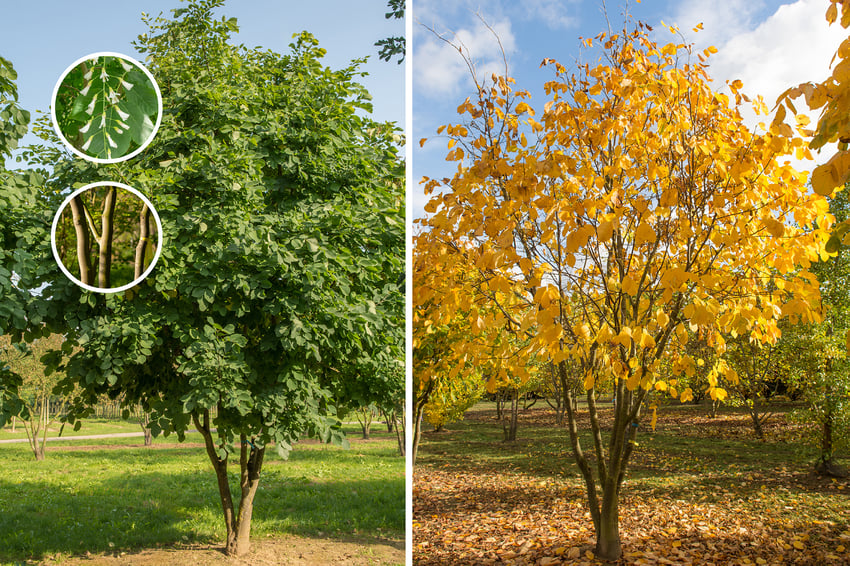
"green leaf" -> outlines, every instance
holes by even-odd
[[[95,158],[108,159],[120,157],[145,143],[152,135],[158,110],[158,101],[155,88],[148,77],[131,63],[115,56],[102,56],[97,59],[86,61],[73,70],[63,81],[56,99],[68,98],[69,93],[77,93],[70,108],[64,116],[57,116],[60,130],[68,142],[82,152]],[[57,100],[57,109],[61,106]]]

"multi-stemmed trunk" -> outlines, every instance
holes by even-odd
[[[634,446],[640,417],[640,411],[647,390],[642,388],[629,392],[623,380],[618,380],[614,410],[614,421],[607,448],[603,444],[602,431],[593,387],[586,392],[595,456],[594,466],[583,451],[579,433],[572,388],[567,387],[568,372],[564,361],[559,364],[559,372],[566,397],[564,405],[567,412],[568,428],[574,456],[585,485],[588,504],[596,535],[596,556],[602,559],[615,560],[621,556],[621,546],[619,532],[619,501],[620,491]]]
[[[216,474],[226,531],[225,553],[229,556],[242,556],[250,552],[250,533],[253,508],[253,500],[257,490],[264,457],[265,447],[259,448],[245,434],[241,435],[240,462],[240,496],[237,509],[234,504],[227,474],[228,457],[226,453],[223,459],[217,450],[212,434],[209,411],[205,410],[201,415],[193,412],[193,419],[197,429],[203,436],[207,453]]]

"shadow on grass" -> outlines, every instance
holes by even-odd
[[[45,462],[27,462],[23,452],[4,455],[4,473],[0,478],[0,561],[40,560],[51,555],[138,549],[192,542],[223,544],[224,531],[216,480],[203,452],[193,448],[158,451],[132,449],[108,451],[75,451],[51,454]],[[275,463],[264,470],[254,504],[252,536],[283,533],[343,539],[347,536],[398,537],[404,528],[404,477],[395,473],[370,473],[368,466],[341,479],[329,473],[325,479],[315,472],[311,450],[293,452],[293,462]],[[238,495],[238,467],[231,466],[231,489]],[[360,459],[354,454],[344,455],[342,465],[357,465]],[[338,456],[325,464],[332,467],[341,460]]]

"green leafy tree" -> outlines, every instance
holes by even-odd
[[[824,316],[823,322],[794,328],[787,335],[789,357],[797,374],[797,385],[807,401],[807,409],[798,416],[811,425],[812,440],[817,449],[815,470],[822,475],[846,476],[848,472],[837,463],[838,454],[850,445],[850,360],[847,353],[850,348],[850,254],[845,246],[832,246],[834,256],[816,264],[811,269],[820,282]],[[839,226],[846,224],[850,217],[850,184],[829,196],[830,210]]]
[[[779,387],[784,384],[783,378],[786,374],[785,358],[783,354],[783,344],[781,340],[774,344],[759,344],[745,335],[729,339],[725,360],[733,371],[726,373],[726,387],[733,393],[734,401],[745,407],[751,419],[754,432],[760,440],[765,440],[764,425],[773,416],[772,399],[780,392]]]
[[[18,146],[18,142],[27,131],[31,114],[20,107],[17,101],[16,73],[11,62],[0,56],[0,212],[0,309],[0,335],[8,334],[13,338],[12,343],[20,342],[29,322],[37,321],[39,313],[27,313],[29,294],[20,279],[27,274],[35,272],[40,264],[39,259],[30,251],[34,242],[44,239],[45,228],[49,227],[49,213],[38,205],[39,201],[36,188],[41,184],[41,175],[36,171],[10,171],[5,168],[5,160]],[[16,394],[23,378],[0,361],[0,426],[22,409],[22,403]],[[30,340],[40,333],[38,329],[27,336]]]
[[[379,59],[389,62],[395,57],[398,57],[398,64],[404,63],[406,43],[404,36],[393,36],[377,41],[374,46],[380,47],[379,54]],[[403,19],[405,11],[405,4],[404,0],[388,0],[388,7],[390,11],[385,14],[385,19]]]
[[[83,348],[69,359],[61,391],[79,387],[69,420],[86,416],[100,394],[121,399],[126,411],[137,403],[149,413],[152,433],[176,433],[180,439],[191,425],[201,433],[216,476],[226,529],[225,553],[238,556],[248,552],[251,518],[266,451],[272,443],[283,457],[305,433],[345,445],[336,406],[394,388],[386,382],[401,356],[403,301],[397,282],[403,271],[403,170],[393,124],[377,124],[357,111],[370,112],[369,94],[357,83],[359,60],[338,71],[322,65],[323,50],[309,33],[297,34],[287,55],[230,44],[228,40],[237,27],[236,19],[212,18],[222,0],[194,0],[169,18],[144,18],[150,28],[136,43],[162,90],[165,112],[157,137],[139,157],[110,167],[69,159],[53,161],[47,196],[89,181],[118,179],[150,197],[163,222],[163,253],[152,275],[124,294],[89,294],[45,268],[41,276],[53,282],[37,297],[52,325],[64,324]],[[232,492],[227,469],[236,460],[239,490]]]

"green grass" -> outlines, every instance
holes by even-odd
[[[46,460],[36,463],[25,444],[0,445],[0,561],[40,560],[46,556],[145,548],[184,542],[224,542],[224,528],[214,474],[203,448],[52,450],[49,442]],[[396,455],[395,440],[386,435],[384,441],[356,444],[349,450],[318,444],[299,444],[286,462],[272,453],[267,455],[255,504],[251,536],[256,537],[285,533],[314,536],[360,535],[402,537],[404,528],[404,460]],[[238,461],[230,476],[233,492],[238,494]],[[115,445],[139,440],[132,438],[103,441]]]
[[[98,418],[98,419],[85,419],[79,431],[73,431],[73,425],[66,425],[62,431],[62,436],[65,437],[69,436],[137,432],[143,432],[138,422],[113,419]],[[18,421],[14,434],[11,430],[10,424],[0,429],[0,440],[15,438],[26,438],[26,433],[22,422]],[[54,420],[48,429],[48,438],[58,437],[63,423]]]

